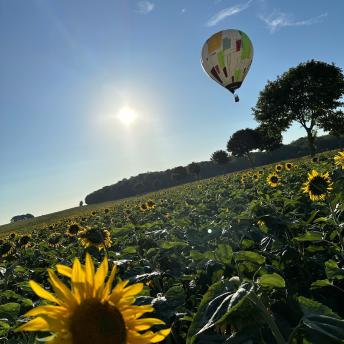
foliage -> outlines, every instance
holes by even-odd
[[[229,160],[228,153],[223,150],[218,150],[213,153],[212,152],[211,159],[209,159],[217,164],[222,165],[226,164]]]
[[[27,213],[28,214],[18,215],[17,215],[11,218],[11,223],[28,219],[30,219],[34,218],[34,215]]]
[[[316,129],[320,128],[338,135],[344,133],[344,125],[339,125],[344,123],[344,113],[337,109],[343,105],[341,98],[344,93],[344,76],[341,69],[333,64],[329,64],[319,61],[311,60],[290,69],[274,81],[269,81],[265,87],[261,92],[255,108],[252,109],[256,120],[260,123],[269,127],[278,128],[282,132],[289,128],[293,122],[298,122],[306,131],[311,155],[315,155],[315,147],[314,143],[316,136]]]

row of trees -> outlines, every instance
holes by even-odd
[[[256,105],[252,110],[254,116],[259,125],[256,129],[243,129],[236,132],[232,135],[227,144],[227,150],[232,156],[239,157],[246,156],[252,165],[251,152],[256,150],[265,151],[271,151],[281,146],[282,142],[282,133],[288,129],[295,122],[300,124],[306,131],[310,154],[314,156],[316,149],[315,141],[318,128],[337,136],[344,134],[344,113],[342,109],[344,104],[342,100],[344,93],[344,76],[341,69],[333,64],[311,60],[287,71],[274,81],[269,81],[260,94]],[[221,164],[228,162],[229,157],[226,151],[220,150],[212,153],[211,160]]]

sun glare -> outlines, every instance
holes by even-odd
[[[123,107],[118,111],[117,117],[124,125],[129,126],[134,122],[137,116],[136,112],[131,108],[127,106]]]

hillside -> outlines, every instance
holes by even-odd
[[[88,204],[94,204],[138,195],[190,182],[195,180],[197,176],[186,173],[178,178],[174,178],[175,169],[169,169],[165,171],[143,173],[136,176],[124,179],[110,186],[106,186],[87,195],[84,201]],[[301,138],[272,152],[257,152],[252,154],[255,161],[255,165],[260,166],[288,159],[298,158],[309,154],[309,148],[307,138]],[[210,161],[199,162],[200,168],[199,180],[231,172],[243,170],[250,167],[249,162],[243,158],[233,158],[225,165],[218,165]],[[318,152],[344,147],[344,137],[337,137],[329,135],[325,135],[318,138],[316,142]]]

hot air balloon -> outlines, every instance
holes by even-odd
[[[229,90],[234,95],[236,103],[240,99],[234,92],[240,87],[248,72],[253,59],[253,47],[250,39],[245,33],[239,30],[230,29],[214,33],[205,43],[202,49],[201,64],[206,73],[214,80],[222,86]]]

